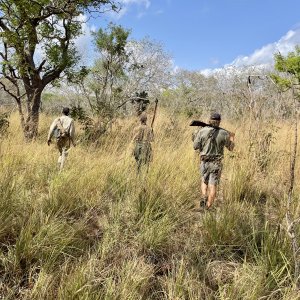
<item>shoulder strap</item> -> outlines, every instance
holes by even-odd
[[[64,127],[62,123],[61,118],[59,118],[59,121],[61,128],[65,133],[70,134],[70,131],[72,123],[71,121],[69,125],[67,128]]]
[[[207,136],[203,144],[203,147],[204,149],[210,139],[214,138],[216,137],[216,133],[217,133],[219,129],[217,128],[213,128],[213,130],[211,130],[211,131]]]
[[[58,118],[57,125],[59,125],[60,128],[63,128],[63,126],[60,118]]]

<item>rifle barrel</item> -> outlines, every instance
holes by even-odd
[[[210,124],[206,123],[202,121],[197,120],[193,120],[193,122],[192,120],[189,126],[197,126],[206,127],[210,127],[218,129],[222,129],[228,132],[228,133],[232,133],[231,132],[223,128],[214,126]]]

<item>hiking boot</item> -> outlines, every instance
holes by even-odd
[[[201,208],[194,207],[196,208],[193,208],[193,212],[195,212],[199,213],[204,212],[204,208],[199,207]]]
[[[208,207],[206,205],[205,209],[206,211],[211,212],[216,212],[217,210],[215,206],[211,205],[212,206]]]
[[[208,201],[207,197],[202,197],[200,200],[200,208],[205,208],[206,207],[207,199]]]

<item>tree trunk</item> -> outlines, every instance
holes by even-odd
[[[18,110],[20,118],[20,119],[22,130],[24,130],[25,126],[25,120],[23,111],[22,106],[21,100],[17,101]]]
[[[34,93],[30,96],[29,96],[27,101],[30,106],[30,110],[28,111],[28,115],[23,129],[25,140],[30,141],[36,138],[38,133],[39,116],[39,112],[41,103],[41,96],[43,89],[44,88],[38,88],[40,89],[36,89]]]

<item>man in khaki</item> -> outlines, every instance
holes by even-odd
[[[76,145],[74,141],[75,133],[75,128],[73,119],[69,115],[70,111],[68,107],[64,107],[62,111],[62,116],[55,119],[51,125],[49,131],[47,142],[48,146],[50,146],[53,135],[56,139],[56,144],[59,151],[60,155],[58,160],[59,168],[62,169],[66,158],[68,154],[68,151],[72,143],[75,148]]]
[[[213,112],[208,123],[214,127],[204,127],[198,132],[194,141],[194,149],[200,151],[200,171],[202,180],[201,187],[203,198],[200,202],[200,207],[206,205],[207,209],[211,208],[216,196],[217,185],[219,184],[222,168],[222,161],[224,154],[224,147],[231,151],[234,149],[234,134],[220,128],[219,127],[221,120],[221,115]]]
[[[134,147],[133,154],[135,158],[137,165],[137,171],[140,172],[142,166],[147,166],[147,169],[152,159],[152,152],[151,141],[152,143],[154,138],[153,136],[153,132],[152,128],[147,125],[147,116],[144,112],[140,117],[140,120],[141,124],[137,127],[134,130],[134,135],[133,139]]]

